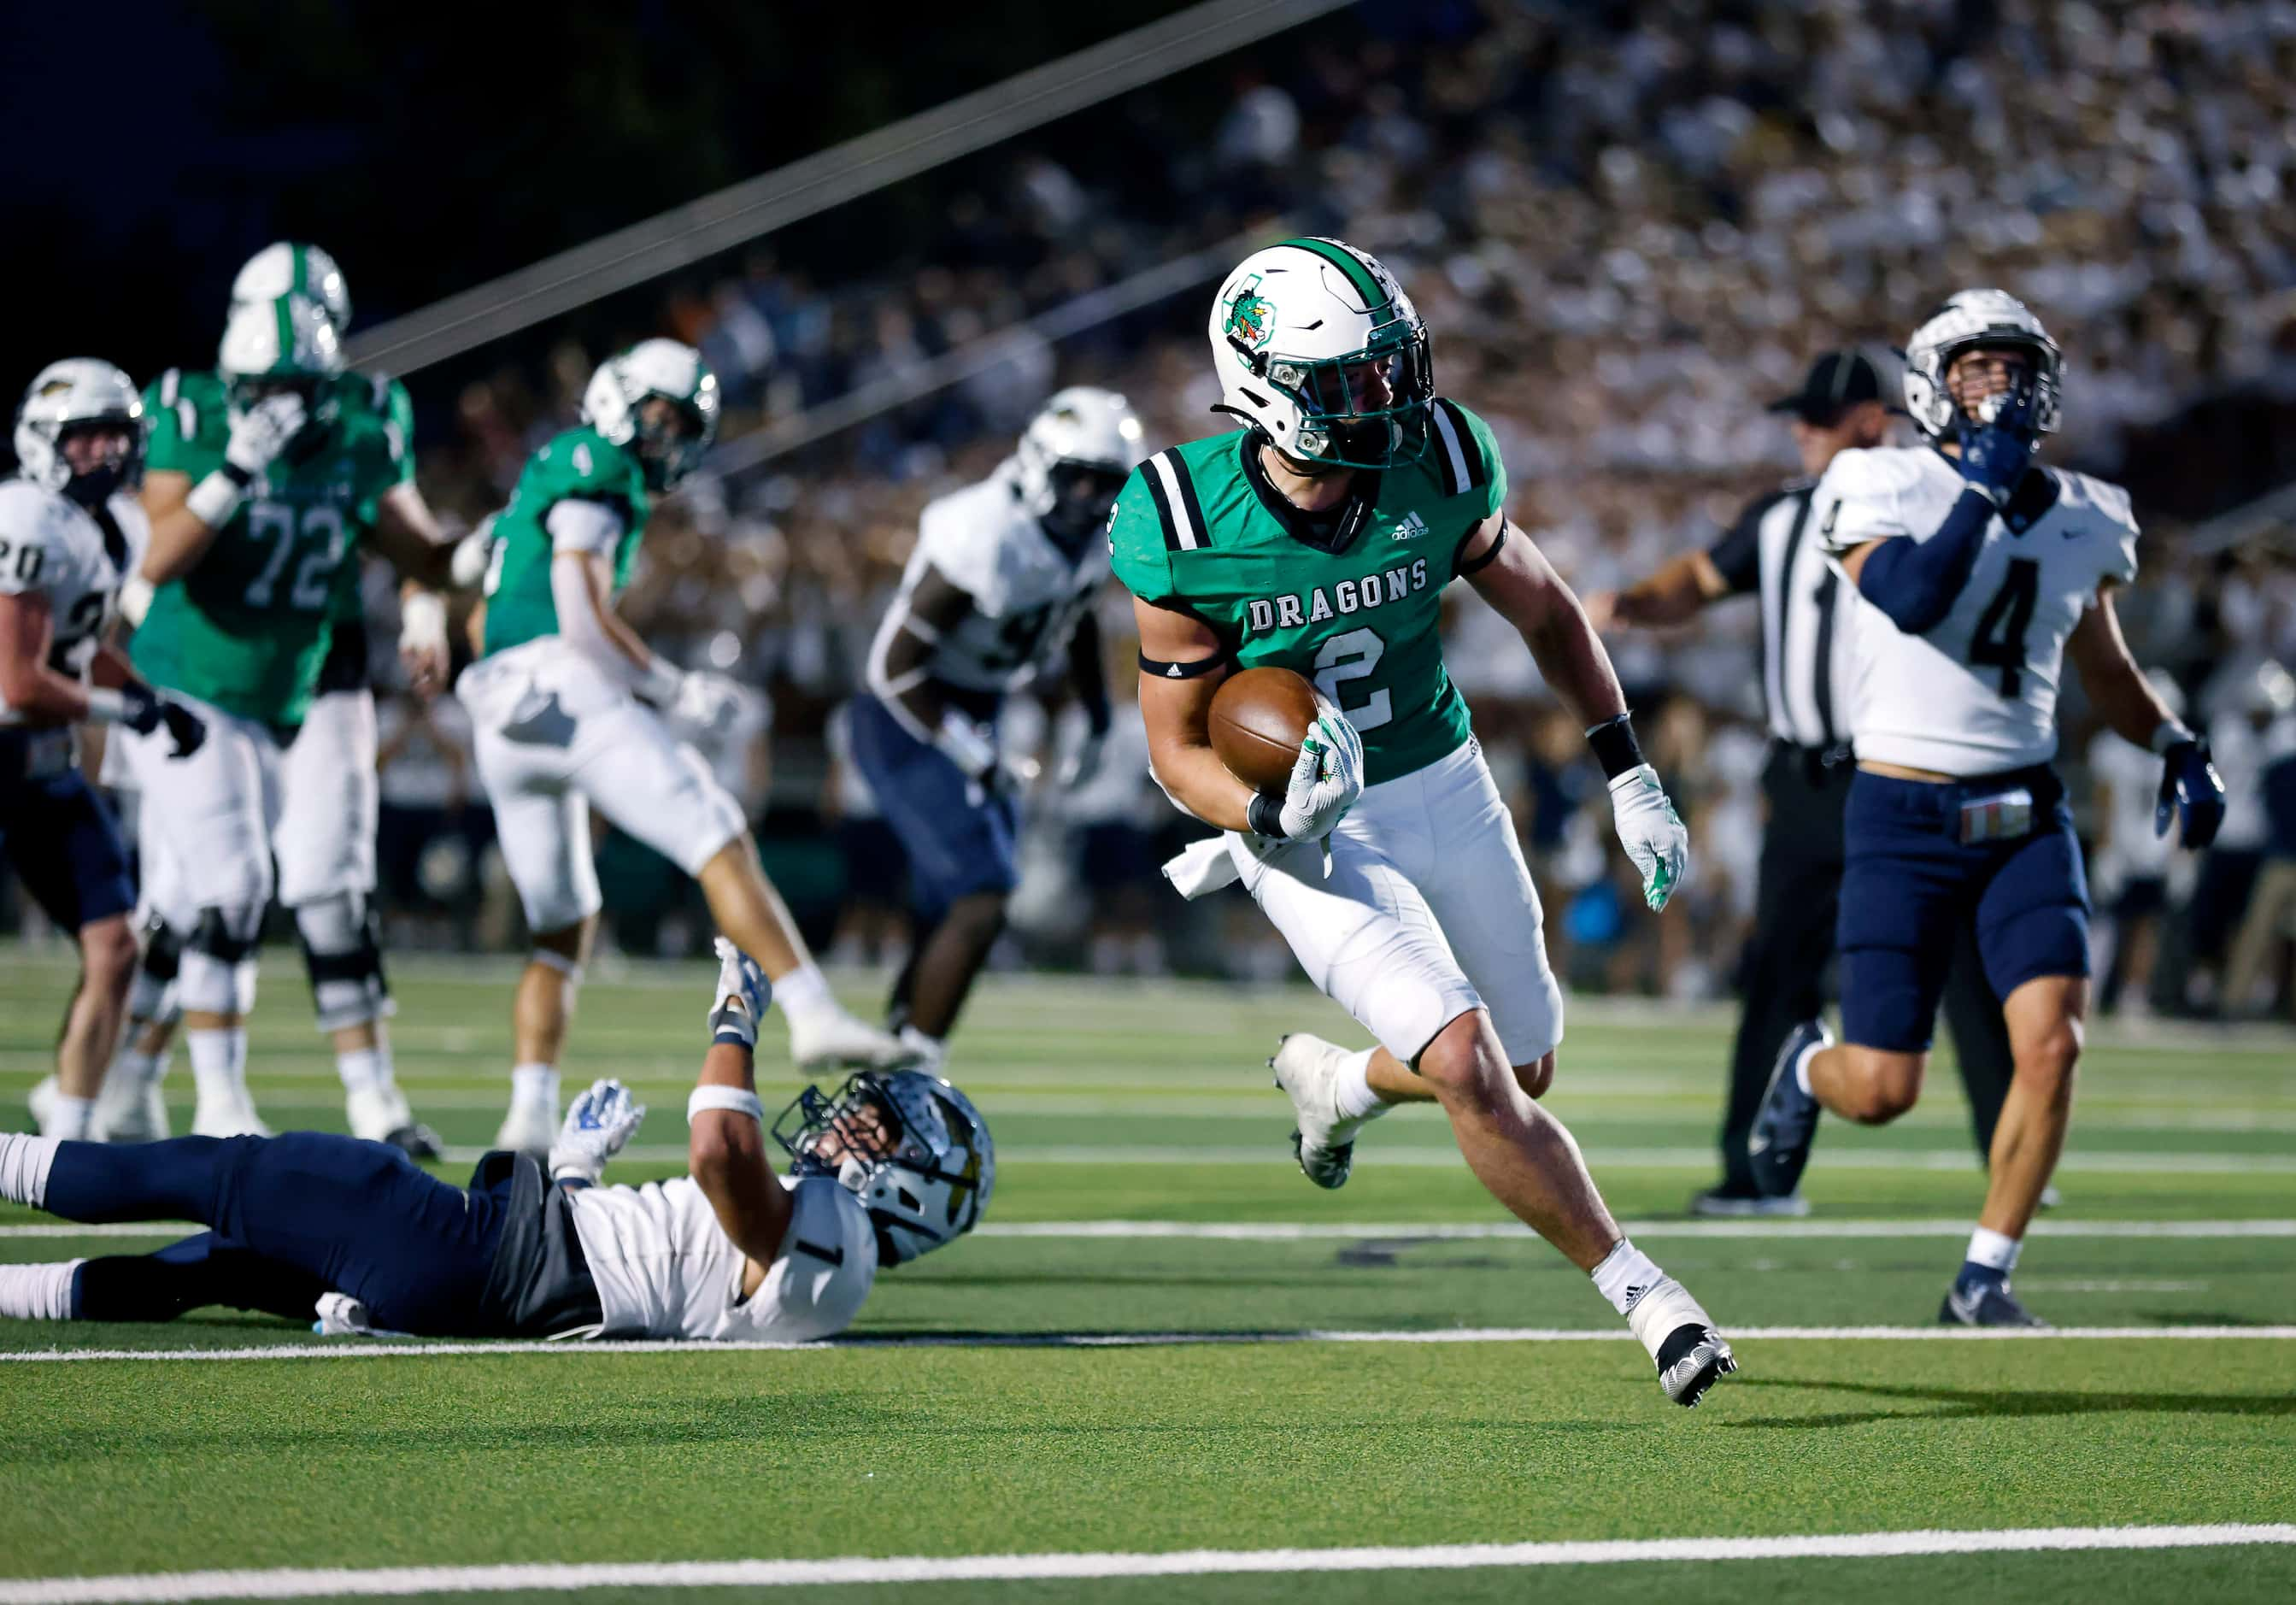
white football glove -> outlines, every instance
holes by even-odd
[[[945,711],[934,743],[966,776],[968,804],[979,807],[990,794],[1008,787],[1025,789],[1034,783],[1041,770],[1035,759],[1003,753],[993,724],[973,720],[955,707]]]
[[[739,712],[745,694],[742,687],[727,676],[707,670],[687,671],[680,680],[677,694],[666,712],[672,720],[706,737],[720,734],[731,726]]]
[[[1321,840],[1335,828],[1358,797],[1363,788],[1364,753],[1360,736],[1344,714],[1325,704],[1311,725],[1292,771],[1279,818],[1286,840]]]
[[[450,663],[447,613],[443,599],[433,591],[412,591],[402,599],[398,654],[412,688],[425,696],[443,687]]]
[[[1625,850],[1642,876],[1644,901],[1651,911],[1660,911],[1688,874],[1689,835],[1652,768],[1645,762],[1620,774],[1608,783],[1614,811],[1614,827]]]
[[[645,1105],[636,1103],[627,1089],[616,1079],[597,1080],[574,1100],[565,1118],[558,1139],[548,1153],[549,1169],[554,1181],[576,1179],[595,1184],[608,1161],[621,1150],[636,1131],[646,1112]]]
[[[494,515],[489,515],[456,542],[450,558],[449,580],[454,589],[465,590],[478,587],[485,577],[492,556]]]
[[[771,1005],[772,984],[760,967],[722,935],[715,939],[715,951],[722,961],[712,994],[708,1023],[714,1039],[736,1038],[754,1050],[758,1024]]]
[[[225,452],[226,462],[253,478],[261,476],[304,426],[308,416],[302,399],[290,391],[272,394],[232,420]]]

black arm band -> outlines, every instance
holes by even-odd
[[[1226,653],[1191,662],[1166,662],[1151,659],[1144,653],[1139,655],[1138,662],[1143,672],[1159,679],[1188,679],[1204,676],[1227,665],[1231,660]]]
[[[1283,800],[1262,793],[1255,793],[1247,807],[1247,824],[1251,832],[1265,837],[1282,840],[1285,835],[1281,818]]]
[[[1643,764],[1644,760],[1631,724],[1630,715],[1623,713],[1588,729],[1587,736],[1595,754],[1605,772],[1606,778],[1611,779]]]
[[[1498,533],[1483,553],[1472,560],[1456,564],[1455,571],[1456,577],[1466,578],[1477,573],[1495,561],[1506,543],[1511,525],[1504,518]]]
[[[245,469],[226,460],[218,469],[229,482],[243,492],[254,483],[255,476]]]

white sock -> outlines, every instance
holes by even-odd
[[[1660,1267],[1623,1237],[1590,1274],[1598,1290],[1623,1317],[1642,1296],[1664,1278]]]
[[[60,1263],[0,1265],[0,1317],[20,1320],[59,1321],[70,1319],[71,1290],[75,1273],[85,1259]]]
[[[216,1100],[236,1102],[244,1099],[247,1033],[244,1027],[187,1030],[184,1036],[200,1104]]]
[[[144,1086],[159,1083],[168,1073],[169,1056],[166,1051],[149,1055],[130,1049],[121,1050],[110,1074],[125,1077],[127,1088],[139,1091]]]
[[[1810,1078],[1810,1064],[1815,1054],[1824,1044],[1814,1043],[1797,1056],[1793,1066],[1793,1077],[1798,1087],[1805,1095],[1815,1096]]]
[[[2021,1240],[1980,1226],[1973,1231],[1965,1257],[1969,1262],[2002,1272],[2005,1275],[2013,1270],[2021,1248]]]
[[[94,1101],[57,1091],[47,1099],[47,1118],[42,1124],[42,1135],[67,1140],[85,1140],[89,1139],[93,1119]]]
[[[931,1074],[939,1074],[946,1065],[947,1049],[945,1039],[932,1037],[913,1025],[905,1025],[898,1035],[901,1045],[917,1054],[918,1061],[914,1067]]]
[[[811,1016],[840,1009],[823,971],[810,960],[773,981],[774,999],[786,1017]]]
[[[339,1078],[347,1093],[384,1089],[391,1085],[392,1073],[387,1049],[378,1046],[338,1052]]]
[[[560,1076],[554,1066],[547,1064],[530,1063],[515,1066],[512,1073],[513,1104],[530,1103],[545,1105],[554,1112],[558,1107],[560,1091]]]
[[[62,1140],[56,1138],[0,1132],[0,1200],[37,1208],[43,1207],[49,1173]]]
[[[1368,1082],[1368,1068],[1374,1050],[1367,1049],[1347,1056],[1341,1060],[1334,1079],[1334,1102],[1337,1115],[1343,1119],[1366,1119],[1384,1111],[1389,1106],[1374,1091]]]

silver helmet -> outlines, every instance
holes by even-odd
[[[776,1119],[773,1134],[792,1158],[797,1174],[832,1175],[861,1199],[876,1227],[881,1265],[905,1263],[953,1240],[976,1225],[987,1208],[995,1181],[995,1150],[986,1123],[967,1097],[945,1080],[914,1070],[857,1072],[832,1098],[809,1086]]]
[[[1063,537],[1080,538],[1102,530],[1127,477],[1147,456],[1143,428],[1125,396],[1091,386],[1070,386],[1054,394],[1036,414],[1018,441],[1012,461],[1016,493],[1029,513]]]
[[[1975,347],[2012,347],[2032,354],[2038,393],[2037,428],[2044,435],[2057,429],[2064,358],[2038,317],[2020,300],[1997,288],[1972,288],[1957,292],[1932,312],[1908,340],[1903,381],[1906,409],[1920,429],[1933,440],[1942,439],[1955,432],[1961,418],[1946,380],[1956,356]]]
[[[139,392],[126,373],[108,362],[86,358],[61,359],[43,368],[24,394],[15,417],[13,443],[22,477],[88,506],[99,505],[114,491],[140,479],[149,427]],[[66,433],[93,425],[124,429],[129,440],[124,456],[86,473],[75,473],[62,449]]]

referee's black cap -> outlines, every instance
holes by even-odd
[[[1810,424],[1823,427],[1836,422],[1846,408],[1862,402],[1882,399],[1882,378],[1876,365],[1863,353],[1850,349],[1824,352],[1813,363],[1800,391],[1771,403],[1766,410],[1774,413],[1793,413]]]

